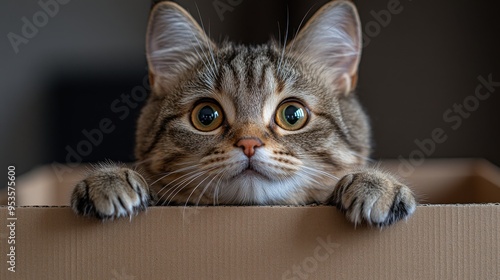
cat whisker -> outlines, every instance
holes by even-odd
[[[209,46],[209,52],[211,56],[213,64],[214,69],[218,69],[217,64],[215,60],[213,49]],[[203,31],[205,31],[205,35],[206,33],[206,32],[199,8],[196,2],[195,3],[195,4],[198,14]],[[209,34],[207,40],[208,41],[210,41],[210,21],[209,23]],[[218,71],[214,71],[214,79],[215,77],[215,73]]]
[[[202,171],[190,177],[178,185],[180,186],[176,188],[179,189],[174,193],[172,192],[166,200],[168,200],[167,205],[169,205],[172,201],[183,189],[187,187],[194,181],[200,177],[208,173],[211,170],[206,170],[208,171]],[[170,196],[170,200],[169,198]]]
[[[189,176],[183,180],[175,184],[170,188],[166,190],[160,199],[162,202],[163,200],[162,205],[165,205],[166,202],[167,206],[176,194],[177,195],[179,191],[181,191],[184,187],[188,185],[189,183],[188,181],[200,175],[202,175],[205,173],[202,171],[197,171],[195,172],[190,173],[190,176]],[[163,197],[168,194],[168,195],[164,200],[163,198]]]
[[[308,180],[309,180],[313,182],[318,185],[320,185],[322,184],[315,179],[313,178],[323,178],[318,174],[314,173],[307,170],[302,170],[303,174],[304,172],[306,176],[307,174]],[[294,180],[296,184],[296,185],[300,185],[301,182],[299,182],[296,180]]]
[[[296,38],[298,34],[301,29],[302,25],[305,20],[307,16],[316,5],[316,3],[311,6],[311,7],[306,13],[299,24],[299,25],[296,32],[295,33],[294,38]],[[280,60],[278,70],[277,72],[280,74],[280,69],[282,65],[283,60],[289,61],[288,60],[288,58],[285,58],[286,44],[286,37],[283,45],[282,55]],[[289,50],[289,52],[292,52],[293,50],[294,45],[296,41],[297,40],[292,40]],[[288,9],[287,11],[287,33],[288,31],[288,22],[289,18]]]
[[[279,21],[277,22],[278,26],[278,37],[279,35],[278,40],[278,46],[281,46],[281,30]]]
[[[215,70],[212,66],[209,61],[210,61],[209,57],[206,54],[204,50],[204,48],[198,38],[194,30],[191,29],[193,28],[189,28],[189,31],[191,31],[193,37],[196,41],[198,45],[198,47],[197,49],[195,46],[193,49],[196,53],[198,58],[202,61],[206,68],[210,70],[209,71],[212,76],[213,77],[210,78],[215,79],[216,75],[215,74]],[[203,56],[199,53],[201,52],[203,55]],[[208,38],[204,38],[208,41],[210,41],[206,39]],[[198,49],[199,47],[199,50],[201,51],[198,51]],[[207,63],[208,61],[208,65]]]
[[[301,29],[302,25],[307,17],[308,15],[311,11],[317,4],[318,3],[314,3],[309,9],[304,16],[299,24],[299,25],[295,33],[293,38],[297,38],[297,36],[299,32]],[[290,51],[292,51],[296,40],[292,40],[292,42],[290,46]]]
[[[196,47],[194,49],[197,54],[199,58],[203,63],[208,70],[209,68],[209,73],[213,76],[210,78],[215,79],[216,75],[215,74],[215,70],[210,66],[209,66],[210,64],[205,61],[209,60],[205,53],[205,52],[202,47],[201,44],[197,38],[195,37],[196,40],[200,48],[200,53],[201,51],[204,57],[201,56]]]
[[[304,165],[302,165],[301,168],[311,171],[313,173],[319,173],[327,177],[338,181],[339,179],[338,177],[324,171],[317,169],[312,168]]]
[[[181,182],[176,185],[176,187],[172,188],[172,191],[171,191],[169,196],[164,200],[169,202],[166,205],[170,204],[171,200],[183,189],[188,186],[195,180],[201,176],[205,174],[218,168],[219,167],[213,167],[208,169],[204,170],[203,169],[199,171],[200,172],[193,175],[192,175],[185,179]]]
[[[289,9],[287,5],[287,22],[285,35],[284,39],[282,52],[280,58],[278,67],[277,72],[280,76],[281,74],[281,68],[283,61],[283,60],[285,56],[286,45],[288,37],[289,21]]]
[[[206,191],[217,176],[225,172],[222,170],[221,170],[215,174],[212,178],[206,185],[202,191],[198,199],[197,200],[195,205],[198,206],[201,200]]]
[[[187,167],[183,168],[173,171],[165,172],[157,174],[151,175],[149,177],[145,178],[147,183],[151,181],[151,180],[155,180],[155,181],[149,184],[149,186],[152,186],[158,182],[171,175],[194,168],[195,168],[201,165],[199,164],[192,165],[190,162],[185,162],[181,163],[174,163],[170,165],[175,166],[184,166],[188,165]],[[144,174],[140,170],[147,169],[148,168],[139,166],[140,164],[144,164],[146,162],[156,160],[153,156],[152,158],[138,162],[134,165],[134,171],[138,172],[140,174]],[[160,178],[156,180],[155,179],[155,178]],[[146,175],[148,173],[146,172],[145,172]],[[157,159],[160,160],[162,159]]]
[[[214,192],[214,205],[218,205],[219,204],[218,200],[219,194],[219,187],[222,181],[222,179],[227,172],[227,170],[225,170],[219,178],[216,185]]]
[[[220,174],[223,172],[221,171],[219,171],[219,172],[213,175],[212,174],[212,179],[207,183],[200,195],[195,205],[197,208],[199,205],[199,203],[205,192],[211,184],[214,179]],[[210,176],[208,176],[205,178],[197,184],[195,188],[194,187],[187,199],[183,209],[183,217],[184,219],[185,210],[189,202],[190,198],[192,195],[196,190],[206,179],[210,178]]]
[[[188,170],[195,168],[196,168],[201,165],[199,164],[197,164],[197,165],[185,167],[185,168],[178,169],[178,170],[166,173],[166,175],[164,172],[163,176],[151,183],[150,185],[153,185],[162,180],[166,177],[170,176],[171,175],[175,174]]]
[[[199,58],[203,63],[208,70],[209,74],[210,74],[209,78],[213,81],[216,77],[216,69],[210,64],[210,60],[203,47],[202,47],[200,42],[197,37],[193,34],[193,35],[199,46],[199,52],[197,48],[194,48],[194,49],[197,54],[197,55]],[[203,55],[203,58],[202,56],[200,53],[200,51]]]
[[[183,216],[183,221],[184,219],[185,211],[189,202],[190,198],[192,195],[197,189],[206,179],[210,178],[210,176],[207,176],[196,185],[191,192],[186,200],[185,204],[184,204],[182,216]],[[206,187],[205,186],[204,191],[209,185],[211,181],[210,181]],[[195,205],[195,207],[197,207],[199,202],[199,199],[198,201]],[[200,200],[202,196],[204,192],[200,195]],[[215,178],[216,174],[212,179],[212,181],[214,177]]]
[[[190,198],[197,189],[203,182],[209,178],[211,177],[209,176],[206,177],[197,184],[193,189],[186,200],[186,202],[184,206],[185,207],[187,207],[187,205],[189,202]],[[208,187],[211,181],[209,181],[209,182],[205,188]],[[196,202],[196,207],[199,202],[199,200],[197,204]],[[201,200],[201,197],[203,194],[202,192],[202,194],[200,197]],[[215,179],[215,175],[212,179],[212,181],[214,177]]]
[[[225,173],[225,171],[219,171],[218,173],[214,174],[212,178],[207,184],[204,188],[197,201],[195,205],[195,207],[199,207],[199,203],[205,192],[215,178],[219,175],[223,173]],[[184,205],[183,212],[183,219],[184,221],[184,216],[186,208],[187,208],[187,204],[189,201],[189,199],[194,192],[205,180],[209,178],[210,177],[207,177],[204,179],[195,187],[186,201],[186,204]]]
[[[175,179],[164,186],[158,191],[158,194],[162,193],[167,187],[179,180],[187,176],[191,176],[191,175],[196,173],[200,171],[199,170],[195,170],[190,172],[189,172]],[[163,198],[170,190],[169,190],[163,194],[158,200],[159,201],[161,201]]]

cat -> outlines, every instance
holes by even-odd
[[[123,166],[108,164],[97,168],[75,187],[71,200],[72,209],[79,215],[108,219],[134,215],[152,205],[304,205],[317,203],[335,205],[353,223],[383,227],[410,216],[416,210],[416,201],[411,190],[392,175],[367,166],[370,149],[370,129],[368,119],[357,99],[355,90],[362,43],[360,22],[356,8],[350,1],[339,0],[326,3],[287,45],[272,40],[266,45],[247,46],[226,42],[215,44],[192,17],[180,6],[172,2],[161,2],[152,9],[147,30],[146,48],[152,92],[141,113],[136,134],[136,153],[141,173]]]

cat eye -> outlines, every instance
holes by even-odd
[[[207,101],[198,104],[195,106],[191,114],[191,121],[194,127],[199,130],[203,132],[209,132],[219,128],[223,121],[223,112],[219,105],[212,101]]]
[[[299,102],[295,101],[286,101],[281,104],[278,108],[276,112],[275,120],[278,125],[282,128],[286,130],[291,130],[291,131],[300,129],[306,125],[308,118],[308,111],[306,107]]]

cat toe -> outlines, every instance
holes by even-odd
[[[369,216],[365,216],[365,218],[369,223],[379,227],[383,227],[391,225],[400,220],[405,219],[414,213],[417,204],[409,188],[403,185],[399,185],[396,193],[392,199],[391,203],[389,203],[382,198],[373,205],[371,212]]]
[[[73,192],[71,205],[74,211],[79,215],[93,217],[103,220],[125,217],[134,215],[141,211],[146,209],[150,202],[149,190],[145,181],[140,175],[130,170],[123,170],[119,173],[108,170],[94,174],[77,184]]]
[[[331,199],[332,204],[337,206],[338,209],[345,213],[347,218],[356,225],[365,222],[370,225],[381,227],[389,226],[400,220],[407,218],[415,211],[417,204],[410,189],[406,186],[399,183],[393,178],[386,174],[378,173],[367,174],[359,173],[357,174],[349,174],[342,178],[337,185]]]

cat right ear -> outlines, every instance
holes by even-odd
[[[177,4],[172,2],[161,2],[154,7],[151,13],[147,30],[146,49],[150,75],[150,81],[153,86],[156,77],[161,77],[163,81],[172,82],[183,72],[192,67],[199,59],[198,53],[202,54],[207,53],[215,48],[215,44],[211,41],[196,21],[192,18],[190,14]]]
[[[326,4],[314,15],[291,43],[287,46],[286,50],[297,58],[302,59],[316,67],[328,82],[337,89],[347,94],[353,90],[356,85],[358,65],[360,60],[362,43],[361,38],[361,26],[357,10],[352,2],[343,0],[337,0]]]

